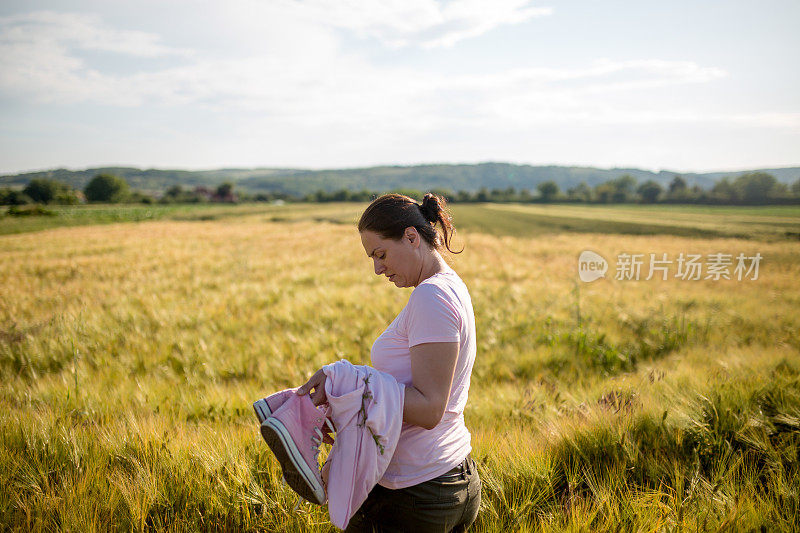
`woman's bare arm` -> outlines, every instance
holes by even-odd
[[[458,355],[459,346],[458,342],[442,342],[438,343],[426,343],[414,346],[410,350],[411,355],[412,385],[405,388],[403,421],[407,423],[417,425],[426,429],[433,429],[441,420],[448,401]]]

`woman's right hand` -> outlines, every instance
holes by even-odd
[[[306,383],[297,389],[296,394],[301,395],[310,393],[310,396],[314,405],[317,406],[327,403],[327,396],[325,390],[325,382],[327,378],[322,369],[319,369]]]

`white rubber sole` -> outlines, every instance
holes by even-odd
[[[306,500],[321,505],[325,503],[325,493],[324,488],[302,456],[295,442],[282,422],[275,418],[268,417],[261,425],[261,432],[263,437],[281,465],[284,477],[291,488]]]
[[[253,407],[256,415],[260,423],[262,423],[267,419],[272,416],[273,413],[270,409],[265,399],[260,399],[253,403]]]

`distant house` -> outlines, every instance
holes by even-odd
[[[228,192],[227,194],[221,195],[218,193],[214,193],[211,200],[215,202],[236,203],[238,200],[238,196],[232,192]]]
[[[209,202],[213,200],[215,195],[215,191],[204,186],[195,186],[194,193],[199,200],[202,201]]]

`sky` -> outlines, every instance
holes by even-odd
[[[124,166],[195,169],[268,167],[341,168],[391,164],[505,162],[539,165],[574,165],[696,172],[800,166],[800,3],[796,0],[551,0],[367,0],[85,1],[1,0],[0,5],[0,173],[65,167]]]

